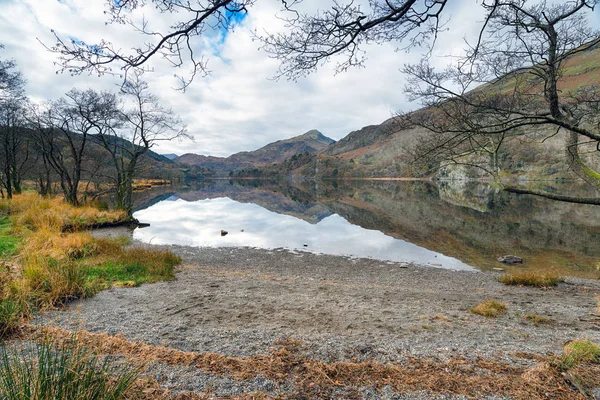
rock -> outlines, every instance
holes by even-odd
[[[227,231],[223,230],[220,231],[221,236],[225,236],[229,233]]]
[[[517,256],[513,255],[506,255],[499,258],[498,259],[499,262],[507,264],[521,264],[523,263],[523,259]]]
[[[493,268],[494,271],[504,271],[504,269],[502,268]]]
[[[303,244],[304,247],[308,247],[308,244]]]

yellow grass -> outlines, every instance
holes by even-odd
[[[13,231],[19,233],[20,242],[17,256],[12,256],[11,263],[18,267],[0,273],[0,334],[14,330],[14,325],[21,319],[29,315],[31,310],[60,306],[76,298],[88,297],[101,290],[123,281],[133,281],[135,287],[141,283],[174,278],[173,266],[181,262],[179,258],[168,252],[144,249],[124,249],[125,241],[121,240],[97,239],[82,229],[106,222],[114,223],[125,219],[125,213],[118,211],[103,211],[90,206],[75,207],[57,198],[44,198],[35,194],[28,193],[16,196],[11,200],[0,200],[0,214],[9,216]]]
[[[122,211],[101,211],[94,207],[86,205],[75,207],[67,203],[60,198],[45,198],[33,193],[26,193],[16,196],[11,200],[2,200],[5,204],[2,208],[13,217],[13,224],[20,226],[24,226],[33,230],[40,230],[45,229],[53,231],[58,231],[63,230],[67,227],[84,228],[95,224],[111,222],[117,222],[125,218],[125,213]]]
[[[529,272],[523,272],[519,273],[513,273],[504,275],[498,278],[499,281],[507,285],[515,285],[537,287],[546,287],[555,286],[559,283],[564,282],[564,278],[554,274],[541,274]]]
[[[493,299],[488,299],[483,302],[470,309],[472,313],[487,317],[497,317],[504,313],[507,309],[506,305],[500,302]]]

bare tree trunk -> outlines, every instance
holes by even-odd
[[[566,153],[567,161],[571,169],[581,178],[589,184],[600,190],[600,174],[587,165],[579,153],[579,135],[575,132],[570,131],[568,135]]]

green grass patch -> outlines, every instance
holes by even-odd
[[[557,366],[559,369],[565,371],[579,365],[587,363],[600,363],[600,346],[599,346],[588,339],[578,339],[572,341],[565,345],[563,354],[558,361]]]
[[[180,263],[182,259],[170,252],[137,248],[125,249],[119,254],[113,258],[98,264],[85,266],[83,269],[88,281],[92,286],[100,289],[113,286],[131,287],[138,286],[143,283],[150,283],[174,279],[174,266]]]
[[[10,221],[8,217],[4,217],[0,216],[0,258],[9,257],[16,254],[17,248],[21,240],[21,238],[11,232],[12,230],[12,226]]]
[[[492,299],[488,299],[483,302],[470,309],[470,312],[479,315],[486,317],[490,317],[494,318],[499,316],[504,313],[507,309],[506,305],[498,301]]]
[[[559,283],[564,282],[564,278],[554,274],[521,273],[513,273],[500,276],[498,279],[501,283],[508,285],[515,285],[535,287],[548,287],[557,286]]]
[[[113,358],[100,356],[84,346],[76,344],[74,339],[65,343],[53,343],[47,339],[39,343],[29,343],[24,347],[4,344],[0,349],[0,398],[8,400],[80,400],[125,399],[134,389],[135,381],[139,375],[139,369],[116,362]]]

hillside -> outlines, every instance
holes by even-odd
[[[175,162],[190,167],[195,167],[213,171],[216,175],[223,175],[233,171],[262,167],[282,162],[296,155],[306,153],[316,153],[324,150],[335,141],[325,136],[320,132],[316,130],[312,130],[300,135],[289,139],[281,140],[271,143],[254,151],[242,152],[237,153],[225,158],[221,157],[206,156],[188,153],[174,159]]]
[[[286,163],[292,168],[285,169],[283,163],[280,169],[293,176],[352,177],[385,177],[430,176],[435,173],[437,165],[432,164],[416,166],[410,151],[430,133],[426,129],[403,124],[397,119],[391,118],[378,125],[371,125],[352,132],[317,155],[305,160],[302,165]],[[566,135],[563,131],[557,135],[544,128],[527,128],[526,137],[518,136],[507,138],[498,156],[501,173],[505,178],[534,179],[573,179],[575,176],[565,161]],[[600,46],[572,55],[563,65],[564,70],[558,85],[565,99],[583,89],[598,87],[600,83]],[[448,178],[477,178],[482,176],[482,171],[476,168],[459,166],[453,166],[442,169],[436,176]],[[502,92],[509,90],[514,83],[511,77],[480,86],[473,91]],[[595,167],[600,164],[594,148],[590,148],[586,161]],[[531,79],[531,89],[541,91],[541,83]],[[417,116],[427,115],[428,109],[416,110],[412,115]],[[481,164],[489,162],[486,158],[482,157],[476,161]],[[271,174],[279,168],[271,168]],[[584,145],[581,152],[587,152]]]

